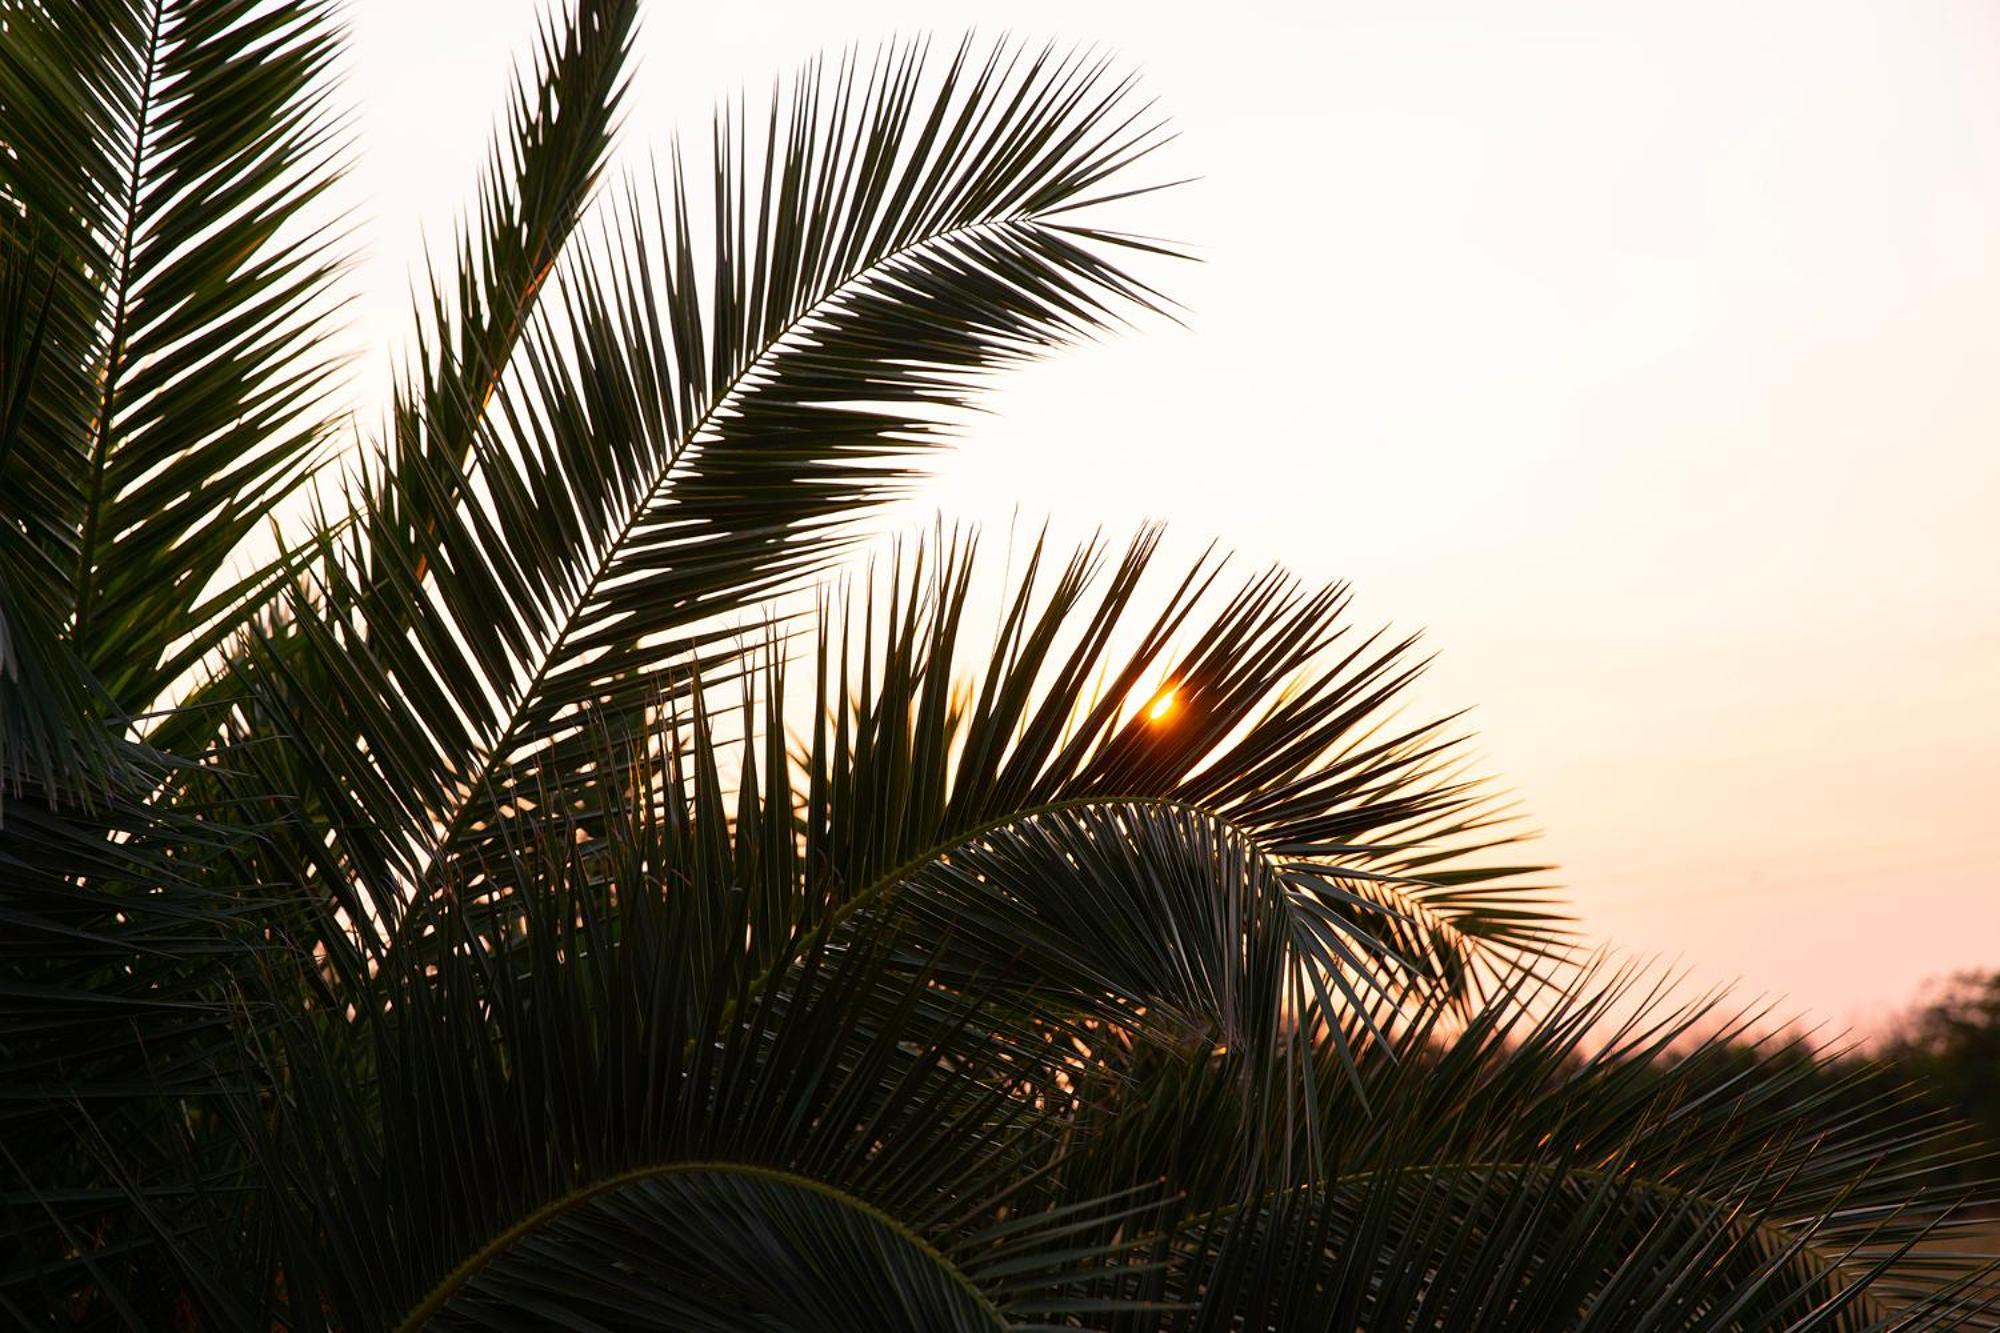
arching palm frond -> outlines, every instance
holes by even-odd
[[[937,966],[1007,977],[1030,1010],[1085,1016],[1171,1044],[1239,1049],[1255,1122],[1314,1115],[1314,1042],[1323,1034],[1342,1057],[1352,1045],[1345,1017],[1431,993],[1465,1004],[1526,961],[1552,964],[1566,946],[1565,924],[1513,866],[1479,858],[1506,833],[1489,827],[1486,796],[1457,774],[1444,725],[1390,724],[1387,716],[1416,669],[1405,644],[1347,643],[1338,588],[1311,595],[1278,576],[1259,577],[1207,607],[1218,572],[1204,560],[1180,580],[1156,617],[1136,613],[1156,537],[1147,532],[1116,562],[1086,548],[1046,580],[1039,546],[1006,598],[996,641],[974,653],[966,623],[977,542],[951,546],[823,615],[810,715],[789,702],[783,665],[752,678],[740,719],[701,715],[666,744],[678,776],[667,785],[714,847],[704,874],[749,896],[752,993],[800,934],[831,923],[841,943],[892,930],[949,941]],[[1156,676],[1174,682],[1170,716],[1134,691]],[[513,911],[500,884],[482,885],[485,910]],[[811,726],[796,755],[783,743],[788,724]]]
[[[275,736],[194,768],[211,738],[243,721],[244,677],[210,662],[185,705],[148,720],[143,746],[118,732],[127,716],[156,708],[188,663],[252,625],[283,633],[268,599],[269,576],[294,567],[290,554],[187,615],[181,598],[210,584],[244,529],[274,511],[308,454],[335,380],[306,332],[325,312],[333,254],[303,226],[338,161],[326,79],[339,34],[326,5],[58,4],[11,8],[0,22],[0,196],[0,411],[0,803],[0,838],[0,921],[6,922],[0,1057],[9,1094],[0,1109],[7,1144],[5,1282],[35,1284],[35,1265],[86,1236],[114,1253],[132,1243],[132,1228],[104,1211],[131,1179],[184,1174],[150,1095],[198,1091],[235,1078],[226,980],[299,905],[278,897],[313,841],[270,797],[295,788],[299,751],[280,761]],[[497,181],[482,195],[483,240],[468,239],[463,310],[525,309],[535,283],[523,270],[567,236],[604,146],[632,6],[591,6],[546,34],[540,67],[495,150]],[[78,609],[82,586],[103,606],[131,607],[102,643]],[[503,354],[495,335],[466,333],[458,362]],[[120,1147],[111,1175],[88,1161],[104,1141]],[[113,546],[88,557],[83,533],[93,525]],[[437,366],[429,383],[442,396],[450,365]]]
[[[938,437],[937,407],[961,404],[987,371],[1102,324],[1112,306],[1146,294],[1098,254],[1106,239],[1059,220],[1152,142],[1098,62],[998,49],[980,60],[964,49],[932,90],[914,48],[895,48],[873,66],[806,75],[754,154],[725,122],[717,155],[712,259],[698,260],[678,171],[666,215],[632,198],[600,251],[579,255],[553,278],[555,315],[546,296],[473,432],[471,470],[451,481],[392,459],[356,484],[358,521],[299,596],[291,618],[310,649],[266,662],[267,703],[318,757],[328,808],[346,808],[340,851],[386,917],[491,839],[500,812],[544,786],[584,800],[582,715],[629,729],[644,726],[645,706],[719,640],[710,626],[827,562],[846,517],[895,491],[900,473],[882,462]],[[421,549],[404,558],[360,545],[364,534],[399,525],[386,507],[429,514]],[[365,587],[354,573],[376,561]]]
[[[396,386],[382,485],[374,490],[365,555],[372,570],[421,564],[446,517],[432,506],[455,504],[476,433],[528,328],[545,285],[591,199],[612,140],[629,68],[630,47],[637,22],[638,0],[587,0],[561,21],[553,14],[544,22],[531,80],[518,79],[508,101],[506,128],[492,146],[474,217],[458,237],[454,268],[443,290],[433,274],[428,316],[418,329],[415,373]]]
[[[0,20],[0,928],[0,1131],[5,1290],[37,1289],[39,1265],[54,1255],[131,1246],[136,1229],[104,1217],[128,1183],[89,1169],[89,1143],[110,1136],[132,1162],[159,1168],[171,1124],[132,1105],[157,1089],[207,1090],[231,1035],[213,978],[247,953],[242,937],[258,899],[221,864],[243,833],[148,801],[178,761],[137,740],[132,727],[259,605],[291,564],[283,551],[245,574],[230,567],[244,541],[298,485],[319,458],[334,369],[313,334],[330,310],[340,240],[313,228],[313,206],[337,168],[340,126],[327,101],[341,34],[327,4],[61,0],[8,7]]]
[[[1399,1065],[1377,1060],[1362,1078],[1379,1115],[1334,1109],[1324,1129],[1335,1164],[1321,1182],[1276,1190],[1250,1210],[1233,1203],[1197,1213],[1192,1229],[1204,1238],[1184,1276],[1148,1289],[1154,1297],[1191,1299],[1198,1308],[1165,1328],[1869,1329],[1991,1326],[2000,1285],[1965,1203],[1981,1196],[1954,1171],[1975,1147],[1956,1124],[1911,1108],[1912,1091],[1863,1066],[1831,1075],[1805,1038],[1750,1037],[1763,1011],[1726,1015],[1714,999],[1672,1007],[1633,989],[1634,973],[1606,977],[1591,969],[1554,997],[1536,985],[1494,1003],[1453,1034],[1420,1024]],[[1143,1165],[1127,1156],[1119,1168],[1089,1175],[1096,1189]]]
[[[545,1327],[557,1308],[602,1328],[867,1326],[912,1328],[1034,1325],[1084,1311],[1095,1272],[1130,1248],[1113,1238],[1078,1238],[1157,1209],[1156,1188],[1058,1207],[1044,1178],[1062,1161],[1061,1120],[1017,1090],[1057,1087],[1070,1062],[1040,1029],[989,1013],[974,989],[943,990],[889,961],[926,946],[883,934],[856,948],[830,948],[824,934],[801,941],[750,1006],[694,963],[733,923],[711,918],[692,822],[632,809],[598,825],[599,856],[579,855],[574,826],[551,820],[534,844],[509,847],[514,925],[440,901],[434,923],[458,948],[393,952],[373,966],[274,947],[245,981],[238,1014],[253,1078],[199,1101],[239,1146],[234,1162],[187,1191],[141,1199],[176,1283],[220,1326]],[[135,1309],[161,1296],[136,1287],[123,1297]]]
[[[1155,615],[1138,609],[1157,535],[1145,532],[1113,563],[1096,546],[1076,553],[1049,579],[1037,543],[1016,586],[1006,590],[1001,632],[976,651],[964,640],[977,542],[939,551],[934,573],[918,567],[878,611],[872,593],[824,623],[814,730],[798,797],[805,811],[810,919],[886,897],[921,894],[915,883],[939,862],[1008,854],[1041,837],[1088,838],[1088,823],[1051,835],[1052,827],[1079,820],[1170,821],[1240,845],[1293,905],[1297,944],[1330,970],[1353,971],[1370,955],[1387,958],[1463,997],[1478,987],[1480,969],[1565,950],[1565,919],[1522,879],[1538,868],[1482,861],[1483,854],[1512,841],[1482,784],[1463,777],[1450,720],[1407,723],[1394,714],[1420,667],[1410,641],[1359,635],[1343,621],[1345,589],[1307,590],[1278,571],[1248,579],[1227,597],[1215,594],[1220,567],[1205,558],[1174,584]],[[1075,847],[1045,850],[1073,865]]]
[[[75,660],[101,690],[113,724],[152,706],[168,686],[237,629],[244,607],[262,598],[285,562],[217,586],[239,544],[308,473],[318,456],[331,369],[310,330],[327,313],[338,244],[304,224],[336,161],[339,124],[328,108],[328,68],[340,41],[328,4],[265,6],[252,0],[60,2],[10,8],[0,52],[0,188],[4,262],[28,267],[36,305],[34,374],[17,388],[0,489],[8,497],[9,597],[53,613]],[[5,678],[0,691],[49,687],[48,673]]]

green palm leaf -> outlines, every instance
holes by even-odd
[[[1339,1116],[1327,1127],[1336,1163],[1322,1182],[1277,1192],[1258,1210],[1229,1207],[1199,1223],[1217,1249],[1192,1266],[1199,1308],[1171,1327],[1602,1329],[1889,1329],[1893,1327],[1989,1327],[2000,1296],[1990,1261],[1966,1240],[1965,1189],[1948,1168],[1967,1147],[1955,1126],[1907,1110],[1908,1092],[1864,1071],[1826,1080],[1809,1046],[1773,1039],[1740,1060],[1742,1036],[1757,1015],[1738,1015],[1698,1042],[1691,1033],[1714,1022],[1714,1001],[1671,1010],[1646,1002],[1620,1023],[1609,1016],[1632,1001],[1629,979],[1585,977],[1559,998],[1524,991],[1402,1068],[1375,1067],[1373,1097],[1395,1113],[1374,1119]]]
[[[871,69],[806,74],[753,157],[724,124],[716,164],[713,261],[696,261],[685,191],[676,183],[669,213],[651,218],[634,197],[606,253],[580,254],[554,278],[556,317],[545,298],[475,432],[471,470],[461,481],[387,459],[355,484],[360,521],[293,610],[312,664],[269,663],[274,702],[326,762],[358,817],[352,860],[384,911],[486,843],[513,796],[559,780],[578,798],[586,712],[627,731],[716,638],[716,618],[746,609],[832,558],[835,532],[854,511],[894,493],[902,472],[881,462],[941,437],[935,409],[964,403],[986,372],[1102,324],[1111,304],[1146,294],[1098,254],[1109,239],[1061,221],[1152,142],[1098,62],[997,49],[980,62],[965,50],[928,91],[916,48],[896,48]],[[423,509],[436,524],[423,549],[401,561],[361,537],[396,523],[391,510]],[[382,557],[365,587],[352,572]]]
[[[20,407],[0,483],[10,498],[10,539],[39,558],[13,563],[10,595],[57,609],[72,652],[123,714],[149,708],[165,687],[236,628],[244,601],[266,582],[256,578],[218,598],[211,586],[243,539],[315,465],[330,366],[310,349],[338,258],[324,238],[298,225],[330,177],[339,127],[328,107],[326,72],[339,44],[327,5],[260,6],[251,0],[154,3],[56,3],[13,10],[0,51],[0,111],[9,151],[0,155],[0,193],[15,204],[7,225],[33,242],[0,247],[11,267],[33,252],[48,272],[34,381],[15,390]]]
[[[433,278],[428,322],[419,328],[416,376],[398,386],[392,411],[389,475],[398,481],[377,491],[368,554],[375,567],[420,563],[443,518],[428,506],[441,495],[451,496],[466,464],[481,417],[500,385],[552,270],[588,205],[615,130],[637,16],[637,0],[588,0],[559,24],[551,14],[540,34],[532,82],[519,79],[508,101],[506,127],[495,143],[478,194],[477,216],[458,241],[453,279],[444,291]]]

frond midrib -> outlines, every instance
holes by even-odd
[[[1287,890],[1282,903],[1289,919],[1292,909],[1282,862],[1264,843],[1257,831],[1226,814],[1182,798],[1133,794],[1100,794],[1062,799],[1017,809],[933,844],[873,880],[830,910],[820,928],[830,932],[858,911],[889,896],[907,880],[938,859],[1014,824],[1076,810],[1124,808],[1150,809],[1202,818],[1242,842]],[[1415,897],[1401,895],[1399,901],[1471,949],[1485,946],[1446,917]],[[783,966],[774,965],[751,979],[746,995],[759,995]],[[734,997],[725,1002],[716,1026],[726,1026],[739,1007]]]
[[[510,753],[529,707],[554,667],[624,545],[672,479],[675,468],[690,449],[698,447],[700,434],[742,393],[749,391],[745,382],[783,348],[786,339],[850,289],[909,254],[962,236],[1026,225],[1040,225],[1038,214],[1014,214],[964,223],[918,237],[849,272],[826,289],[766,341],[733,375],[711,402],[690,423],[649,479],[645,490],[598,553],[589,578],[563,614],[561,627],[510,709],[502,732],[465,784],[465,794],[435,841],[433,866],[449,857],[482,791]]]
[[[73,642],[86,661],[92,656],[89,635],[94,608],[97,535],[106,501],[104,493],[110,461],[112,427],[123,370],[124,348],[128,333],[128,309],[133,283],[132,257],[138,229],[139,199],[148,138],[153,119],[153,90],[161,62],[161,37],[165,0],[153,0],[145,51],[145,71],[139,91],[120,234],[117,276],[111,300],[105,361],[87,458],[90,476],[76,556]]]
[[[951,1260],[922,1235],[880,1207],[825,1181],[772,1167],[717,1159],[680,1161],[640,1167],[582,1186],[546,1203],[491,1238],[460,1263],[419,1301],[396,1326],[397,1333],[416,1333],[488,1265],[513,1245],[550,1223],[604,1195],[646,1181],[704,1173],[739,1176],[811,1191],[867,1218],[884,1227],[936,1264],[975,1305],[990,1316],[995,1327],[1004,1327],[1007,1321],[989,1297]]]
[[[1732,1222],[1741,1224],[1747,1233],[1763,1237],[1778,1251],[1789,1249],[1811,1260],[1823,1274],[1853,1279],[1852,1267],[1868,1263],[1851,1248],[1840,1251],[1800,1233],[1797,1223],[1765,1216],[1750,1221],[1736,1216],[1750,1209],[1745,1200],[1718,1197],[1695,1186],[1675,1185],[1648,1174],[1630,1172],[1630,1168],[1574,1167],[1559,1163],[1521,1159],[1444,1160],[1332,1173],[1319,1188],[1330,1192],[1341,1187],[1366,1188],[1377,1180],[1397,1176],[1418,1176],[1451,1173],[1466,1175],[1552,1175],[1559,1171],[1568,1179],[1596,1183],[1621,1182],[1628,1187],[1667,1202],[1686,1201],[1725,1216]],[[1253,1200],[1212,1209],[1193,1220],[1197,1224],[1220,1221],[1266,1202]],[[1855,1296],[1877,1314],[1887,1312],[1882,1298],[1867,1284]],[[1298,1185],[1281,1192],[1301,1197],[1311,1186]]]

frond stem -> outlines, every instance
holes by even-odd
[[[832,909],[819,928],[830,931],[857,911],[885,897],[919,869],[998,830],[1023,821],[1086,808],[1142,808],[1183,814],[1208,820],[1243,841],[1267,865],[1277,866],[1277,858],[1259,841],[1256,831],[1224,815],[1192,802],[1170,797],[1130,795],[1095,795],[1054,801],[1009,812],[933,845],[881,875]],[[1470,949],[1474,940],[1449,920],[1415,898],[1405,898],[1411,910],[1431,924],[1453,935]],[[750,983],[747,994],[758,994],[779,970],[774,965],[758,974]],[[733,997],[724,1003],[717,1027],[726,1025],[736,1013],[737,1001]]]
[[[1566,1169],[1565,1175],[1580,1182],[1609,1183],[1624,1177],[1629,1187],[1668,1203],[1687,1202],[1735,1217],[1747,1207],[1743,1201],[1716,1197],[1696,1187],[1672,1185],[1646,1176],[1631,1176],[1620,1168],[1587,1167]],[[1468,1162],[1435,1162],[1400,1168],[1379,1168],[1335,1174],[1326,1180],[1326,1187],[1365,1187],[1383,1177],[1450,1170],[1463,1174],[1551,1174],[1559,1168],[1553,1163],[1518,1160],[1489,1160]],[[1798,1222],[1762,1219],[1747,1223],[1748,1233],[1761,1236],[1779,1250],[1792,1248],[1832,1276],[1861,1261],[1850,1246],[1846,1252],[1834,1253],[1834,1247],[1816,1242],[1810,1235],[1800,1236]],[[1258,1205],[1247,1202],[1218,1206],[1189,1219],[1190,1226],[1216,1222]],[[1879,1314],[1885,1310],[1880,1297],[1865,1289],[1858,1298]],[[1283,1188],[1278,1193],[1302,1195],[1313,1186],[1302,1184]],[[1926,1234],[1938,1224],[1934,1222],[1925,1228]]]
[[[1004,1327],[1006,1321],[992,1301],[946,1256],[927,1239],[899,1219],[871,1203],[823,1181],[779,1169],[722,1160],[661,1163],[627,1171],[581,1187],[544,1204],[490,1239],[449,1273],[397,1325],[398,1333],[415,1333],[499,1255],[530,1234],[599,1197],[638,1183],[681,1175],[705,1173],[740,1176],[809,1191],[860,1214],[882,1226],[939,1266],[962,1292],[991,1317],[994,1327]]]
[[[140,90],[125,201],[118,270],[103,377],[96,417],[91,426],[90,484],[77,551],[76,609],[71,638],[88,662],[91,656],[88,636],[95,599],[94,554],[98,538],[110,449],[110,435],[128,333],[127,315],[132,283],[132,253],[136,239],[139,196],[151,115],[153,90],[160,62],[160,44],[165,0],[156,0],[152,6],[145,58],[146,66]]]
[[[489,779],[498,763],[508,754],[523,717],[523,705],[537,693],[578,627],[583,609],[591,603],[613,563],[611,556],[624,545],[669,481],[677,464],[709,424],[745,390],[745,381],[777,354],[787,338],[848,290],[909,253],[959,237],[1037,223],[1033,214],[1015,214],[958,225],[914,239],[841,277],[777,332],[733,374],[722,390],[681,435],[657,471],[643,496],[633,505],[611,538],[603,546],[588,581],[571,603],[560,630],[516,700],[503,731],[488,754],[477,777],[467,779],[466,794],[434,843],[435,857],[442,860],[463,830],[464,822],[474,807],[474,797]]]

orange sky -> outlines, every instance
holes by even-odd
[[[1939,971],[2000,962],[2000,7],[1987,3],[1360,3],[1206,6],[789,1],[648,12],[626,135],[632,165],[679,127],[702,134],[715,97],[768,82],[820,47],[973,25],[1104,43],[1138,69],[1184,133],[1160,169],[1204,178],[1146,213],[1148,228],[1196,244],[1206,262],[1166,276],[1189,315],[1016,376],[912,510],[983,519],[1050,513],[1066,535],[1164,518],[1184,550],[1217,536],[1247,559],[1356,583],[1360,616],[1425,629],[1441,658],[1423,693],[1430,708],[1473,703],[1485,761],[1524,801],[1592,934],[1766,991],[1837,1024],[1877,1025]],[[356,272],[355,343],[372,358],[360,401],[377,404],[386,347],[401,335],[420,231],[443,243],[469,192],[512,58],[532,35],[533,0],[354,0],[361,161],[345,188],[371,259]]]

